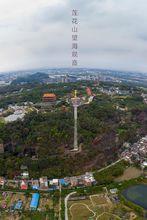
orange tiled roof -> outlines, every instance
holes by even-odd
[[[56,95],[52,93],[45,93],[43,96],[43,98],[56,98]]]

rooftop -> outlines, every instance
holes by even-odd
[[[45,93],[44,95],[43,93],[43,98],[56,98],[56,95],[53,93]]]

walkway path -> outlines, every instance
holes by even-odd
[[[97,216],[96,220],[97,220],[105,214],[113,216],[116,218],[121,220],[122,219],[118,216],[117,215],[106,212],[103,212],[103,213]]]
[[[64,201],[65,203],[65,220],[68,220],[68,205],[67,207],[68,203],[68,200],[70,196],[76,193],[77,192],[74,192],[70,193],[66,196]]]
[[[94,171],[93,173],[101,172],[102,171],[109,168],[110,167],[124,160],[124,158],[122,158],[109,165],[105,167],[98,170],[99,171]]]
[[[62,188],[60,182],[59,185],[59,189],[60,193],[59,204],[59,220],[62,220],[61,215],[61,211],[62,209],[61,204],[62,206],[62,201],[60,200],[62,200],[61,196]]]
[[[70,212],[73,220],[73,214],[72,216],[71,208],[76,205],[82,205],[86,207],[89,211],[93,213],[93,216],[91,216],[92,218],[96,217],[96,213],[91,209],[90,209],[88,205],[84,203],[75,203],[71,205],[70,208]]]

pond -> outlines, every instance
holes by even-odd
[[[122,195],[128,200],[132,202],[137,205],[138,205],[147,210],[147,185],[136,185],[131,187],[130,187],[126,189],[122,192]]]

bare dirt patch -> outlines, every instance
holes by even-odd
[[[130,167],[125,170],[123,175],[115,179],[118,183],[119,182],[132,179],[138,178],[142,173],[142,171],[141,170],[134,167]]]

